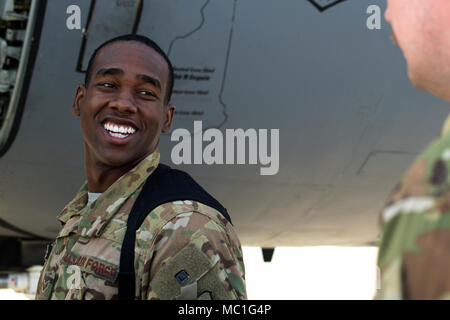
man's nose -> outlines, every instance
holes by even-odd
[[[137,112],[137,108],[135,102],[133,98],[130,94],[124,93],[122,93],[117,95],[114,99],[109,102],[109,106],[114,109],[121,113],[135,113]]]

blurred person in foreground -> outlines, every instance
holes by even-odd
[[[381,278],[381,286],[376,295],[375,299],[450,299],[450,141],[449,126],[446,120],[440,137],[431,143],[420,155],[411,166],[399,184],[394,188],[380,216],[380,221],[382,228],[378,260]],[[408,77],[414,86],[446,100],[450,101],[450,0],[388,0],[385,18],[392,26],[393,33],[392,40],[401,48],[407,63]]]

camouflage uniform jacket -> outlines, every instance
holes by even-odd
[[[136,233],[135,255],[136,299],[246,299],[243,258],[240,242],[231,224],[216,210],[195,201],[184,200],[163,204],[152,210]],[[134,168],[125,174],[113,184],[95,201],[87,207],[87,182],[83,185],[77,195],[63,210],[58,219],[62,224],[62,228],[54,243],[50,254],[46,261],[39,280],[36,299],[118,299],[118,277],[121,245],[125,234],[128,215],[146,179],[159,164],[159,152],[155,151]],[[184,274],[179,274],[179,270],[185,270],[189,277]],[[192,296],[192,283],[197,287]],[[191,287],[191,295],[186,294],[186,289]]]
[[[375,298],[380,299],[450,299],[450,134],[446,134],[429,145],[408,170],[402,181],[394,189],[380,217],[382,228],[378,257],[381,279],[380,287]]]

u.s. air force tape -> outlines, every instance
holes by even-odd
[[[118,266],[97,258],[95,257],[82,255],[69,251],[67,251],[61,260],[61,263],[68,265],[75,265],[79,267],[81,271],[95,275],[97,277],[114,282],[116,281],[118,274],[119,267]]]

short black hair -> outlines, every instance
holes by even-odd
[[[95,49],[91,56],[89,60],[88,65],[85,76],[85,86],[87,86],[91,76],[93,62],[100,49],[111,43],[119,41],[134,41],[142,43],[153,49],[164,58],[167,63],[169,72],[168,76],[167,87],[166,95],[164,99],[164,104],[167,104],[170,100],[174,84],[174,74],[173,67],[170,60],[166,54],[154,41],[147,37],[142,35],[134,34],[128,34],[120,36],[111,39],[105,42]]]

